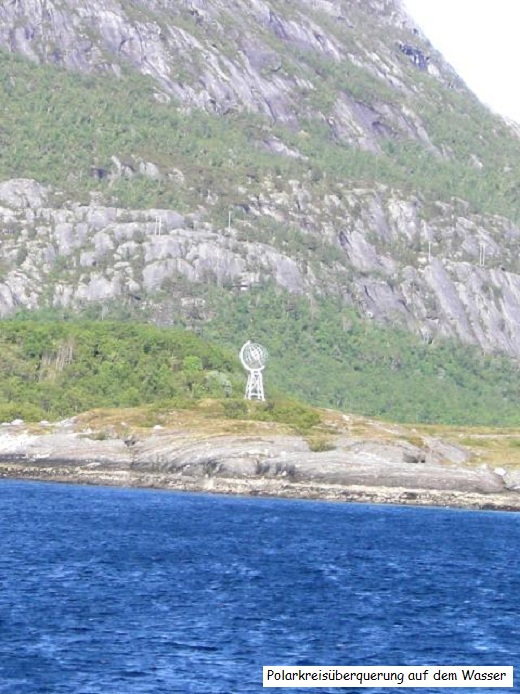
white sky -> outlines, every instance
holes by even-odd
[[[424,32],[435,48],[439,50],[473,92],[493,110],[520,122],[520,40],[520,0],[403,0],[409,13]]]

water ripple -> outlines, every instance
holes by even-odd
[[[520,637],[517,625],[520,578],[517,553],[519,522],[518,515],[285,501],[252,500],[128,490],[0,482],[0,694],[190,694],[224,694],[261,691],[261,666],[267,664],[514,664],[520,650]]]

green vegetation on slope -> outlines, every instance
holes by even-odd
[[[266,178],[275,175],[282,189],[289,179],[305,179],[318,196],[334,188],[334,182],[350,180],[366,185],[379,182],[410,192],[419,192],[427,200],[449,200],[454,196],[468,200],[477,210],[503,214],[520,221],[517,172],[512,163],[520,158],[520,141],[469,94],[451,93],[433,78],[405,65],[421,87],[421,95],[407,97],[410,107],[421,114],[437,153],[417,141],[399,136],[382,138],[382,153],[365,152],[335,138],[316,107],[334,103],[340,90],[352,98],[369,104],[379,86],[378,98],[400,109],[402,95],[387,88],[362,68],[341,69],[335,61],[319,58],[310,52],[298,58],[302,69],[319,76],[319,93],[312,91],[306,96],[308,113],[302,130],[288,130],[254,114],[209,115],[195,109],[187,114],[174,103],[161,103],[155,98],[156,86],[151,79],[126,71],[122,78],[72,74],[52,66],[34,64],[0,50],[0,178],[29,177],[54,186],[69,199],[82,200],[92,191],[102,192],[108,202],[129,207],[168,207],[187,212],[202,204],[215,223],[224,223],[224,209],[244,203],[243,185],[248,184],[246,198],[261,191]],[[309,158],[304,162],[267,152],[259,143],[274,134]],[[163,176],[157,180],[139,172],[140,161],[157,163]],[[110,180],[115,167],[112,157],[117,157],[132,175]],[[183,180],[169,174],[174,169],[182,171]]]
[[[230,174],[237,167],[237,176],[245,176],[243,168],[250,161],[233,157],[249,149],[245,124],[239,118],[217,119],[196,111],[188,116],[175,107],[156,102],[154,83],[138,75],[127,76],[121,79],[73,74],[48,66],[36,66],[18,57],[0,51],[0,100],[4,105],[0,118],[0,178],[27,177],[55,186],[67,196],[77,200],[93,191],[104,192],[109,200],[128,207],[171,207],[183,211],[209,193],[218,194],[222,184],[221,173]],[[173,167],[181,169],[186,181],[184,187],[175,179],[156,180],[138,173],[139,161],[154,161],[164,173]],[[114,155],[134,174],[111,182],[107,178],[114,169]],[[248,173],[254,177],[258,168],[269,169],[268,155],[254,152],[255,168]]]
[[[0,342],[0,419],[24,418],[35,419],[67,416],[94,407],[125,407],[154,403],[184,406],[205,397],[222,398],[222,413],[229,418],[249,418],[285,422],[301,430],[313,425],[313,411],[287,397],[294,396],[312,404],[395,421],[466,425],[519,426],[520,370],[506,357],[482,355],[478,350],[452,343],[426,344],[411,334],[388,329],[363,321],[351,310],[326,301],[310,307],[307,301],[269,288],[235,296],[231,302],[225,292],[214,289],[208,297],[213,319],[195,315],[185,316],[183,327],[191,327],[212,343],[203,342],[192,330],[162,329],[140,324],[120,322],[80,322],[76,319],[56,321],[49,313],[3,321]],[[254,338],[267,346],[271,355],[265,377],[269,404],[249,411],[241,399],[246,380],[236,353],[244,340]]]
[[[67,416],[95,407],[128,407],[175,398],[182,400],[213,396],[222,397],[231,395],[241,380],[234,359],[225,351],[205,343],[190,332],[121,323],[36,321],[15,319],[3,321],[0,340],[0,420],[21,417],[32,420]]]
[[[153,404],[150,421],[156,421],[159,412],[179,408],[194,408],[201,399],[216,398],[211,410],[229,419],[247,419],[285,424],[299,432],[306,432],[319,422],[319,415],[309,406],[289,398],[276,396],[267,403],[245,403],[243,399],[244,377],[237,358],[226,350],[207,343],[189,331],[118,322],[86,322],[49,320],[42,315],[40,321],[22,317],[1,322],[0,349],[0,422],[20,417],[32,421],[70,416],[94,408],[135,407]]]
[[[209,340],[236,347],[244,339],[257,339],[267,346],[271,355],[266,374],[266,393],[274,386],[314,404],[396,421],[471,425],[516,426],[520,425],[520,370],[507,357],[484,355],[477,349],[448,342],[425,344],[416,336],[363,321],[352,311],[327,300],[312,307],[304,300],[269,288],[247,294],[237,295],[233,301],[215,293],[212,300],[218,316],[209,322],[191,323]]]

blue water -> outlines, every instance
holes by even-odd
[[[518,550],[520,515],[276,500],[265,500],[6,481],[0,483],[0,694],[109,694],[238,693],[263,691],[261,667],[268,664],[359,665],[467,664],[520,666],[520,584]],[[358,691],[320,688],[320,692]],[[397,692],[397,688],[359,691]],[[312,691],[304,688],[268,691]]]

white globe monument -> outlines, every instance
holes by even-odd
[[[248,371],[248,377],[245,394],[245,399],[250,400],[256,399],[261,401],[265,401],[262,372],[265,366],[268,356],[267,350],[260,344],[247,341],[242,347],[239,354],[240,360],[245,370]]]

